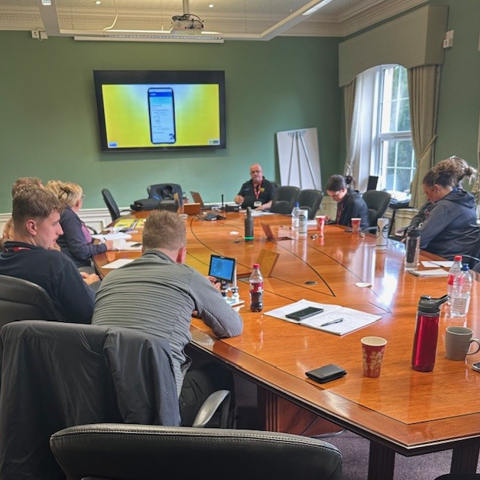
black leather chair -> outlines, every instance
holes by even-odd
[[[140,425],[115,425],[101,424],[68,428],[52,435],[50,442],[51,448],[58,462],[67,475],[68,480],[157,480],[164,477],[174,480],[195,479],[222,480],[226,478],[230,480],[340,480],[342,476],[342,456],[337,448],[323,441],[287,434],[245,430],[202,429],[167,427],[152,427]]]
[[[129,210],[120,210],[110,191],[106,188],[101,191],[103,199],[109,211],[112,221],[112,222],[119,218],[121,216],[122,212],[129,212]]]
[[[270,211],[274,213],[287,214],[291,214],[293,208],[298,198],[300,190],[298,187],[292,186],[279,186],[275,191],[271,206]]]
[[[447,474],[443,475],[439,476],[441,477],[436,477],[436,479],[434,480],[480,480],[480,474]]]
[[[387,209],[389,205],[391,200],[391,196],[388,192],[382,191],[373,190],[369,190],[362,194],[363,199],[367,205],[369,212],[369,219],[370,227],[373,227],[377,225],[377,220],[383,216]]]
[[[62,473],[49,448],[49,439],[52,434],[66,427],[100,422],[176,426],[180,424],[179,404],[169,344],[167,340],[132,329],[31,320],[8,323],[2,328],[0,338],[0,479],[5,480],[49,480],[62,478]],[[194,422],[197,427],[205,426],[219,405],[222,405],[222,419],[227,417],[229,392],[222,390],[213,394],[204,402]]]
[[[308,212],[308,219],[314,219],[316,214],[320,207],[321,202],[323,198],[323,192],[315,189],[305,189],[300,191],[297,200],[301,209],[306,209]]]
[[[26,280],[8,276],[0,275],[0,327],[12,321],[29,319],[52,320],[56,320],[59,316],[50,297],[43,288],[36,284]]]
[[[174,194],[178,194],[178,202],[179,206],[183,206],[183,192],[181,187],[179,184],[167,183],[160,184],[155,184],[147,187],[148,198],[158,200],[161,202],[168,200],[174,201]]]

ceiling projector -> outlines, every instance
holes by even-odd
[[[204,25],[202,21],[198,16],[191,14],[185,14],[181,15],[177,15],[172,17],[171,32],[179,33],[192,34],[201,34],[204,28]]]

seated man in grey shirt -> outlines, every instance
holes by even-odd
[[[169,340],[172,354],[183,425],[191,425],[198,409],[211,392],[223,388],[231,388],[231,376],[220,365],[208,363],[187,373],[191,362],[184,350],[191,339],[190,325],[193,312],[206,323],[220,339],[242,334],[243,324],[240,315],[227,304],[220,293],[206,277],[184,263],[186,258],[186,236],[185,225],[175,212],[157,211],[150,214],[145,223],[143,235],[143,253],[141,257],[117,270],[111,272],[103,281],[97,294],[92,324],[123,327],[137,329]],[[230,385],[221,385],[228,377]]]

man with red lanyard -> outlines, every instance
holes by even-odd
[[[35,283],[43,288],[51,298],[58,314],[57,320],[73,323],[90,323],[93,313],[95,296],[93,291],[88,287],[87,283],[91,283],[99,280],[97,275],[82,275],[72,260],[60,251],[53,249],[57,239],[63,232],[59,222],[62,206],[54,194],[35,185],[27,185],[21,188],[14,196],[12,214],[14,226],[13,240],[5,242],[3,250],[0,255],[0,275],[4,275],[19,278]]]
[[[251,207],[260,210],[268,210],[271,206],[276,186],[264,178],[261,165],[257,164],[253,164],[250,168],[250,173],[251,179],[243,184],[239,192],[234,199],[235,203],[241,205],[241,208]]]

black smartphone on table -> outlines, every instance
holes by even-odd
[[[313,307],[308,307],[285,315],[285,317],[291,319],[295,320],[300,321],[318,314],[322,313],[324,310],[323,308]]]

